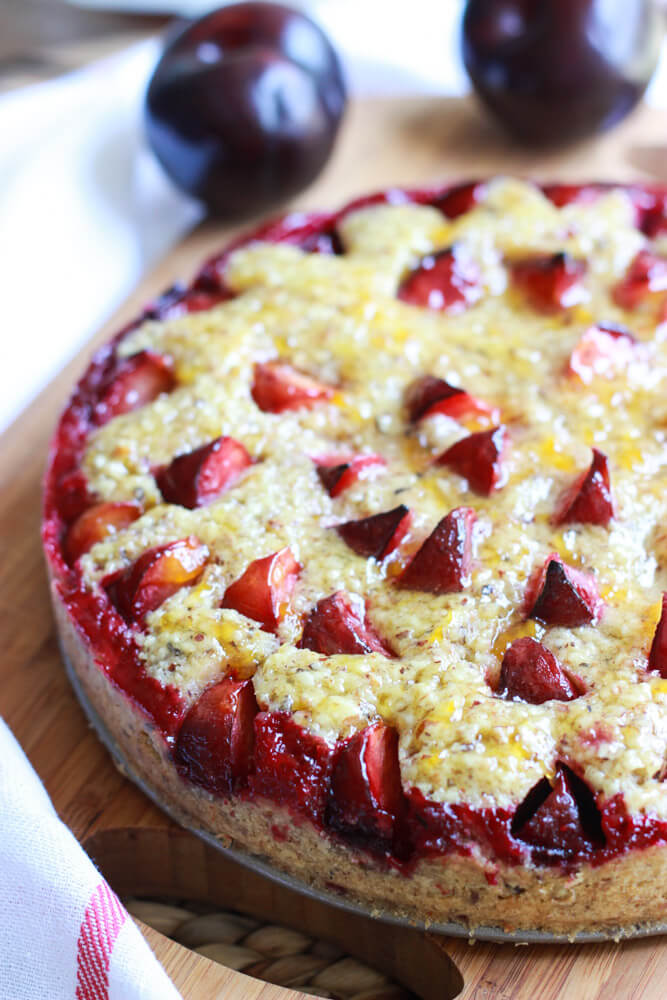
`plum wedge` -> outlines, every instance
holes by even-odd
[[[213,441],[190,452],[176,456],[169,465],[157,470],[155,479],[165,501],[192,509],[202,506],[213,501],[236,483],[245,469],[252,464],[252,459],[242,444],[231,437],[219,437]]]
[[[251,768],[254,744],[254,719],[258,711],[252,680],[238,681],[230,676],[208,688],[188,711],[177,736],[174,755],[179,772],[190,781],[215,794],[228,795],[245,785]]]
[[[598,324],[590,327],[583,335],[570,356],[567,368],[569,374],[578,376],[584,384],[590,384],[595,377],[611,378],[623,372],[638,354],[638,345],[636,339],[627,329],[609,324]]]
[[[359,655],[375,652],[388,657],[393,657],[393,651],[380,637],[368,619],[364,602],[359,596],[339,591],[319,601],[306,620],[299,646],[327,656],[342,654]]]
[[[587,785],[563,764],[560,764],[552,784],[543,778],[528,794],[517,810],[512,826],[513,835],[535,849],[540,856],[567,858],[588,851],[593,846],[604,842],[599,812],[591,792]]]
[[[395,826],[404,809],[404,803],[398,756],[398,741],[396,732],[382,721],[378,721],[350,738],[342,744],[335,758],[331,778],[331,791],[328,804],[327,817],[329,825],[336,829],[390,839],[393,835]]]
[[[574,258],[564,252],[551,255],[539,255],[514,262],[511,266],[512,281],[532,307],[539,312],[548,313],[561,311],[578,303],[582,298],[581,280],[587,269],[585,262]]]
[[[458,441],[441,454],[436,461],[438,465],[445,465],[468,481],[469,488],[482,496],[487,496],[504,486],[508,476],[506,460],[509,449],[509,436],[505,427],[501,425],[488,430],[474,433]]]
[[[472,533],[477,514],[472,508],[460,507],[454,509],[443,517],[431,534],[424,542],[397,580],[397,586],[402,589],[414,590],[436,594],[442,594],[460,591],[469,585],[472,562]]]
[[[103,424],[114,417],[131,412],[155,400],[159,395],[172,391],[176,384],[172,361],[168,358],[150,351],[143,351],[120,361],[101,387],[99,397],[95,405],[95,416],[97,424]]]
[[[592,576],[563,563],[556,554],[549,556],[529,585],[525,601],[529,617],[552,626],[574,627],[596,623],[601,616],[604,605],[599,595],[596,582]]]
[[[232,609],[258,622],[265,631],[274,632],[286,614],[290,598],[296,584],[301,568],[288,546],[279,551],[253,561],[239,578],[228,586],[221,602],[221,607]]]
[[[443,379],[430,375],[424,375],[410,386],[406,395],[406,405],[410,421],[414,423],[438,414],[443,414],[457,421],[462,421],[469,418],[486,418],[493,423],[497,423],[500,418],[500,410],[462,389],[451,385]]]
[[[97,543],[125,528],[138,519],[142,512],[140,506],[133,502],[103,502],[92,506],[82,512],[69,529],[65,543],[65,550],[71,565]]]
[[[606,526],[614,516],[614,505],[611,489],[607,455],[593,448],[593,457],[590,467],[578,476],[562,497],[552,518],[554,524],[574,523],[585,523]]]
[[[282,712],[260,712],[255,719],[254,770],[250,780],[252,793],[286,805],[292,811],[320,822],[324,819],[328,787],[334,748],[322,738],[298,725],[289,714]]]
[[[208,549],[194,535],[146,551],[127,569],[106,582],[106,588],[112,602],[123,617],[130,623],[141,624],[149,612],[153,611],[182,587],[194,584],[200,577],[208,558]]]
[[[335,530],[347,545],[357,554],[365,558],[373,558],[381,562],[398,547],[409,530],[412,520],[412,512],[404,505],[400,505],[393,509],[355,521],[349,521],[336,526]]]
[[[386,461],[382,456],[374,454],[359,454],[342,459],[338,456],[322,456],[316,460],[316,469],[319,480],[332,499],[337,497],[367,474],[365,470],[375,469],[376,471],[386,466]]]
[[[265,412],[280,413],[290,410],[311,408],[333,396],[333,388],[298,370],[286,363],[277,362],[256,363],[254,370],[254,380],[252,388],[252,397],[259,408]]]
[[[459,250],[454,246],[434,254],[430,254],[422,258],[417,268],[406,277],[398,290],[398,298],[406,303],[436,311],[444,311],[454,314],[460,313],[479,299],[482,294],[479,272],[475,264],[465,259]]]
[[[667,291],[667,258],[657,255],[648,249],[644,249],[639,251],[631,263],[625,276],[615,287],[613,293],[614,299],[619,306],[629,310],[633,309],[653,294]]]
[[[509,647],[503,657],[498,688],[498,694],[510,699],[519,699],[529,703],[538,705],[550,700],[569,701],[578,697],[580,693],[554,654],[540,642],[528,636],[517,638]]]

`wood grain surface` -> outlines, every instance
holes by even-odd
[[[43,780],[59,814],[81,840],[118,891],[214,901],[318,933],[391,974],[427,1000],[445,1000],[456,995],[471,1000],[664,1000],[667,995],[667,942],[657,937],[618,944],[563,946],[527,946],[475,944],[387,926],[316,903],[242,869],[174,825],[115,769],[92,732],[70,689],[59,658],[50,611],[39,536],[40,486],[49,437],[73,382],[90,356],[90,347],[71,362],[0,440],[0,634],[4,654],[0,662],[0,709]],[[550,179],[631,178],[667,181],[667,113],[642,108],[612,134],[557,154],[533,155],[510,146],[478,113],[470,100],[417,99],[363,101],[351,108],[336,152],[320,180],[298,200],[299,207],[332,207],[369,189],[507,172]],[[220,967],[147,930],[146,936],[186,998],[289,1000],[297,995]],[[167,257],[95,339],[101,341],[136,312],[140,305],[178,277],[188,277],[202,257],[223,243],[230,231],[206,224]]]

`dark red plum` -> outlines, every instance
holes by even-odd
[[[495,116],[516,138],[531,144],[556,144],[606,129],[622,119],[638,103],[655,69],[663,30],[658,5],[648,0],[469,0],[464,11],[462,30],[463,60],[477,94]]]
[[[303,14],[278,4],[240,3],[214,11],[192,24],[168,44],[150,80],[145,103],[146,132],[150,145],[169,176],[180,187],[205,203],[213,214],[228,218],[240,218],[268,210],[306,187],[320,171],[330,156],[347,98],[339,59],[323,31]]]

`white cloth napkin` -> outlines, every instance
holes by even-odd
[[[0,1000],[178,1000],[179,995],[150,950],[131,917],[56,814],[45,791],[30,764],[4,722],[0,721]]]

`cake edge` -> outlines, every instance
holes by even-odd
[[[56,626],[65,656],[110,741],[132,762],[133,776],[176,821],[219,842],[221,848],[241,852],[251,865],[255,861],[301,883],[305,891],[341,892],[341,903],[363,909],[372,916],[422,926],[455,922],[475,937],[475,928],[496,928],[504,934],[527,931],[574,937],[597,932],[611,938],[662,932],[667,918],[667,898],[662,888],[667,882],[667,844],[637,849],[595,866],[584,862],[574,872],[531,865],[511,865],[483,855],[479,849],[468,855],[451,854],[419,860],[409,875],[378,862],[367,853],[340,842],[305,818],[294,816],[287,808],[266,800],[216,797],[180,778],[161,732],[119,687],[115,686],[96,662],[93,651],[79,633],[58,592],[52,569],[48,567]]]

